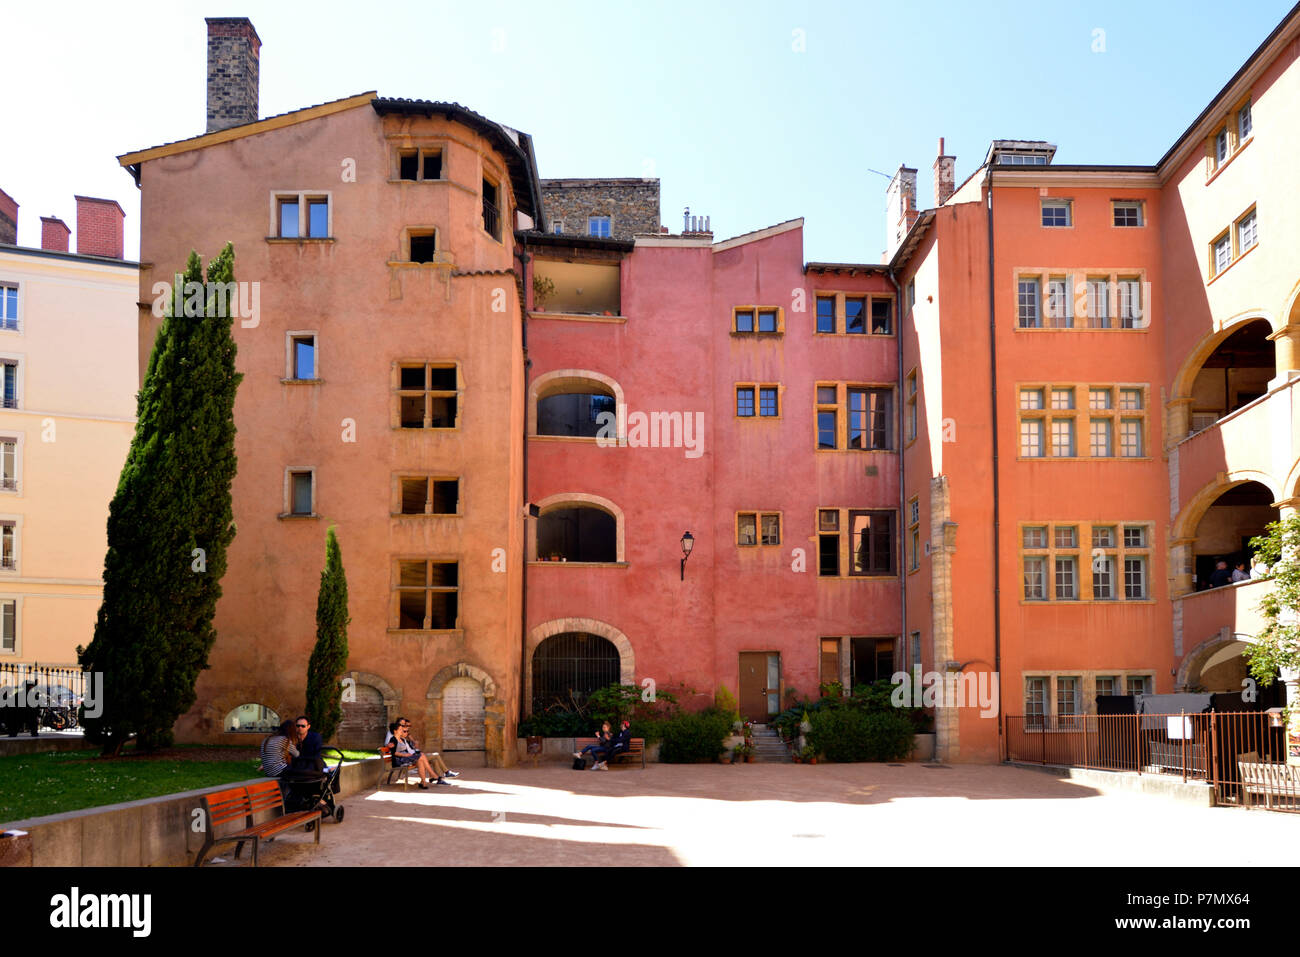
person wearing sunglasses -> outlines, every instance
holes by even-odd
[[[309,718],[305,715],[299,715],[295,722],[295,742],[299,757],[293,762],[294,769],[311,769],[323,771],[325,767],[325,761],[322,754],[323,741],[319,733],[312,730]]]
[[[450,782],[445,778],[459,776],[457,772],[450,770],[437,753],[426,755],[416,748],[409,736],[411,724],[404,718],[400,718],[390,726],[390,735],[384,744],[393,746],[393,761],[395,766],[416,765],[421,778],[420,789],[426,789],[430,784],[437,785],[450,786]]]

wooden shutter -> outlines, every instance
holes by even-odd
[[[458,677],[448,682],[443,691],[442,746],[443,750],[485,750],[485,703],[482,688],[478,681],[469,677]]]

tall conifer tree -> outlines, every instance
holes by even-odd
[[[321,574],[316,615],[317,639],[309,662],[307,680],[306,713],[314,729],[327,743],[335,735],[342,717],[340,679],[346,669],[348,656],[347,627],[349,623],[347,583],[335,530],[332,525],[327,532],[325,567]]]
[[[212,623],[234,533],[231,484],[236,472],[234,402],[241,375],[235,371],[236,346],[230,329],[240,299],[234,293],[234,248],[229,244],[208,266],[206,287],[198,254],[192,252],[160,327],[137,403],[137,425],[108,517],[103,599],[91,644],[79,653],[83,669],[103,673],[103,714],[85,720],[87,738],[114,755],[132,734],[141,749],[149,750],[171,743],[173,723],[196,701],[195,686],[216,636]]]

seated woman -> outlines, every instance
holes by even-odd
[[[601,755],[607,747],[612,736],[610,721],[605,720],[596,736],[596,743],[587,746],[582,749],[573,753],[573,757],[584,763],[587,754],[591,753],[595,755],[594,761],[599,762]],[[574,768],[579,769],[579,765],[575,763]]]
[[[282,723],[277,731],[262,742],[261,749],[261,769],[263,774],[269,777],[278,778],[291,767],[293,761],[299,754],[295,742],[296,733],[294,721],[290,720]]]
[[[390,726],[390,738],[388,743],[393,747],[392,758],[394,767],[402,767],[414,764],[420,776],[420,789],[426,789],[431,784],[450,786],[450,782],[445,780],[445,775],[452,774],[441,761],[438,755],[433,756],[440,768],[437,772],[427,756],[414,747],[413,743],[409,738],[410,723],[401,718]]]

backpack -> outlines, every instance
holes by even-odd
[[[573,769],[581,771],[586,769],[585,756],[581,756],[574,759],[573,764]]]

